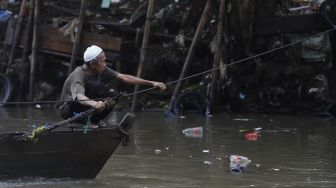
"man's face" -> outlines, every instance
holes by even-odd
[[[93,65],[92,64],[93,69],[95,69],[98,73],[102,73],[105,69],[106,63],[106,57],[104,53],[105,52],[101,52],[98,56],[98,58],[99,62],[97,64]]]
[[[105,60],[106,62],[106,57],[104,52],[101,52],[98,56],[99,60],[99,64],[100,63],[104,64],[105,67],[106,63]]]

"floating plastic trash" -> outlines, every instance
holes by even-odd
[[[239,174],[243,172],[243,169],[238,167],[232,167],[231,169],[230,167],[230,172],[233,174]]]
[[[236,118],[232,120],[239,121],[249,121],[253,119],[245,118]]]
[[[246,98],[246,95],[242,93],[239,93],[240,100],[241,98],[242,100]]]
[[[249,141],[257,141],[259,136],[260,135],[256,132],[249,132],[251,133],[246,133],[245,135],[245,139]]]
[[[156,155],[158,155],[162,153],[162,151],[158,149],[156,149],[155,152]]]
[[[192,128],[188,128],[183,130],[182,133],[185,134],[186,137],[198,138],[202,138],[203,134],[203,127],[196,127]]]
[[[204,161],[203,163],[208,165],[212,165],[212,162],[208,161]]]
[[[233,174],[239,174],[243,172],[244,172],[247,167],[251,162],[251,159],[250,161],[247,157],[236,155],[230,155],[230,172]]]
[[[263,129],[261,127],[258,127],[253,129],[255,132],[259,132]]]

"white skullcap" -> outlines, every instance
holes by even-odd
[[[95,45],[91,45],[93,46],[88,47],[84,53],[84,61],[87,62],[92,60],[98,56],[102,51],[103,50],[99,47]]]

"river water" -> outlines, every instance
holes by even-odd
[[[95,180],[61,180],[57,179],[49,180],[41,178],[6,181],[0,182],[0,187],[64,188],[95,188],[116,187],[120,188],[183,187],[268,187],[336,187],[336,138],[336,121],[312,117],[297,117],[293,116],[237,114],[219,114],[208,118],[204,118],[196,114],[189,114],[182,118],[176,119],[165,119],[162,112],[142,112],[136,114],[137,118],[131,130],[130,145],[126,147],[120,145]],[[19,128],[17,124],[30,126],[34,123],[59,119],[52,108],[32,109],[4,108],[0,110],[0,124],[1,130],[15,129]],[[229,170],[229,156],[233,154],[247,157],[252,161],[243,174],[231,174]],[[200,126],[204,128],[203,136],[199,134],[185,135],[181,131],[187,128]],[[256,141],[247,141],[244,135],[255,128],[262,128]],[[117,111],[115,117],[117,121],[123,113]]]

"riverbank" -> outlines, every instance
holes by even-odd
[[[334,56],[336,35],[331,26],[335,21],[335,12],[325,8],[336,6],[331,0],[317,2],[301,2],[294,0],[283,2],[272,2],[264,0],[257,3],[253,1],[199,1],[195,2],[181,1],[121,1],[105,4],[101,1],[43,1],[38,7],[32,6],[36,0],[21,0],[12,4],[2,3],[1,8],[12,12],[11,16],[0,24],[1,30],[0,66],[2,72],[10,78],[13,88],[12,95],[9,101],[25,102],[34,101],[55,101],[59,100],[63,82],[72,68],[82,64],[82,53],[85,48],[93,43],[99,45],[107,52],[108,66],[120,72],[134,75],[138,74],[147,79],[161,81],[167,84],[167,90],[163,93],[153,90],[142,93],[134,105],[138,110],[150,108],[166,108],[177,114],[190,110],[213,114],[220,112],[297,114],[309,112],[318,113],[333,113],[334,100],[336,96],[335,60]],[[122,91],[130,94],[134,93],[134,88],[115,82],[104,84],[100,95],[110,96],[114,91]],[[146,19],[149,8],[148,3],[154,3],[151,18]],[[39,10],[39,17],[34,16],[34,10]],[[20,35],[15,33],[21,27]]]

